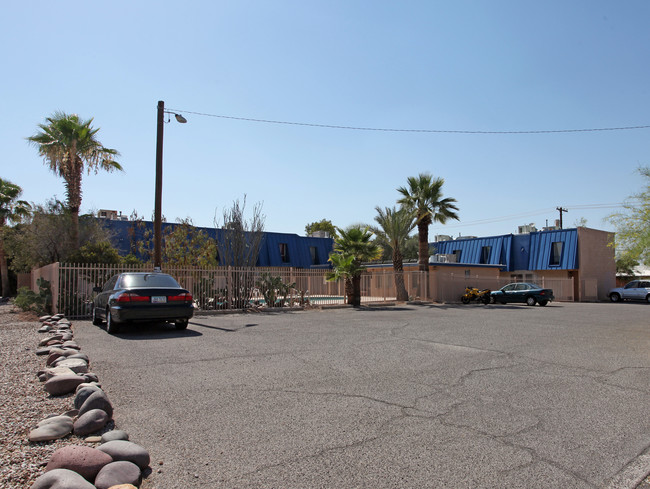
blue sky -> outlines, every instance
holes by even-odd
[[[36,2],[7,2],[0,23],[3,69],[0,85],[0,144],[2,155],[0,176],[23,187],[25,200],[41,203],[54,196],[65,199],[63,182],[46,168],[35,150],[24,141],[56,109],[93,118],[103,145],[119,150],[125,172],[84,176],[82,210],[113,209],[149,217],[153,214],[157,100],[186,117],[188,124],[165,124],[163,213],[169,221],[190,216],[197,225],[209,226],[233,200],[247,195],[248,208],[262,201],[267,230],[303,234],[306,223],[326,218],[341,227],[360,222],[373,223],[376,206],[393,206],[407,177],[426,171],[445,179],[444,196],[457,199],[461,221],[430,227],[430,234],[494,235],[516,232],[517,226],[533,222],[539,228],[559,217],[556,206],[566,207],[565,228],[584,217],[591,228],[612,229],[602,218],[620,209],[613,206],[641,188],[636,167],[650,164],[650,129],[542,134],[475,134],[346,130],[226,119],[219,116],[356,127],[453,131],[523,131],[650,126],[650,3],[646,0],[453,1],[238,1]]]

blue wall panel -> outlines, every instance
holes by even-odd
[[[281,266],[303,268],[309,268],[313,265],[327,265],[328,258],[333,246],[333,240],[329,238],[319,238],[305,237],[294,234],[265,232],[262,240],[261,247],[257,262],[257,266]],[[111,220],[103,220],[102,222],[112,235],[111,242],[122,257],[131,252],[132,242],[141,242],[148,237],[153,240],[153,223],[149,221],[144,221],[138,226],[134,226],[134,222]],[[213,240],[221,233],[221,229],[207,228],[196,228],[206,233]],[[288,262],[283,262],[280,251],[280,242],[288,245]],[[163,223],[163,234],[167,229],[172,230],[178,224],[172,223]],[[311,247],[315,248],[317,263],[312,264]]]
[[[445,254],[452,254],[457,250],[461,251],[460,263],[471,264],[480,264],[482,247],[490,245],[491,249],[489,264],[503,264],[508,271],[521,270],[569,270],[578,268],[578,241],[576,229],[567,229],[565,230],[534,232],[529,234],[496,236],[496,237],[462,239],[432,243],[436,253]],[[555,242],[562,242],[562,254],[558,265],[551,265],[552,247]]]

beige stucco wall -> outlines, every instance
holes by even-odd
[[[609,290],[615,287],[616,279],[615,250],[610,244],[613,240],[613,233],[582,227],[578,227],[578,239],[579,287],[581,300],[606,300]]]

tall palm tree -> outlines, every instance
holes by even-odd
[[[402,207],[397,210],[395,207],[382,209],[378,206],[374,209],[378,212],[374,219],[378,223],[379,227],[373,229],[376,235],[389,246],[392,251],[392,258],[396,291],[396,297],[398,301],[408,301],[408,293],[405,286],[403,271],[403,257],[402,250],[411,232],[414,228],[416,224],[414,211]]]
[[[346,294],[348,298],[348,304],[359,307],[361,300],[361,273],[366,269],[361,263],[378,258],[381,254],[381,248],[372,240],[373,232],[367,227],[362,227],[358,225],[343,229],[337,228],[338,235],[334,243],[334,250],[330,255],[329,261],[334,265],[334,272],[329,275],[328,280],[337,280],[344,277],[346,284]]]
[[[21,187],[1,178],[0,179],[0,265],[1,287],[1,296],[5,297],[9,295],[9,282],[7,261],[3,238],[4,227],[9,223],[19,222],[21,218],[29,215],[31,208],[30,204],[23,200],[18,200],[22,192]]]
[[[456,200],[452,198],[442,198],[442,187],[444,183],[444,178],[434,178],[428,173],[422,173],[417,177],[408,177],[407,182],[408,186],[396,189],[404,196],[396,202],[416,212],[419,242],[419,270],[428,271],[429,248],[428,243],[428,228],[434,222],[445,224],[448,219],[459,219],[457,213]]]
[[[72,237],[75,248],[79,248],[79,211],[81,206],[82,194],[81,186],[84,169],[89,173],[93,170],[96,175],[100,169],[106,171],[123,170],[121,166],[113,157],[119,156],[118,151],[103,146],[96,137],[99,128],[94,129],[91,125],[94,119],[82,120],[75,114],[68,114],[61,112],[56,112],[53,116],[46,119],[46,124],[39,124],[40,132],[26,139],[38,149],[39,155],[43,157],[46,165],[56,174],[64,179],[66,191],[67,205],[72,217]]]

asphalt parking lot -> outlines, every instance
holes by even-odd
[[[89,322],[75,322],[75,335],[114,404],[116,424],[151,453],[153,470],[149,484],[157,489],[184,487],[228,488],[633,488],[650,469],[650,306],[646,304],[593,304],[553,303],[545,308],[513,305],[436,305],[273,313],[253,313],[194,317],[186,331],[176,331],[172,325],[147,324],[113,337]]]

